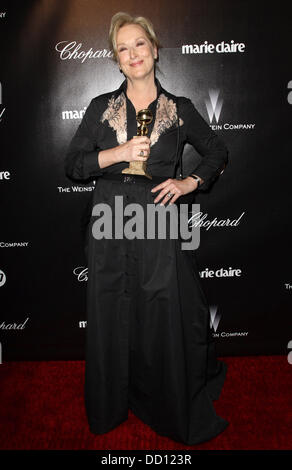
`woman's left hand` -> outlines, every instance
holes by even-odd
[[[185,195],[195,190],[198,186],[198,182],[194,178],[190,177],[187,177],[182,180],[174,179],[170,178],[151,189],[151,192],[155,192],[161,190],[154,200],[154,203],[161,201],[160,204],[164,205],[167,201],[169,204],[173,204],[180,196]],[[173,195],[170,197],[166,196],[170,193]]]

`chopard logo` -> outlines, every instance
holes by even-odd
[[[194,214],[190,217],[189,221],[191,226],[200,227],[204,228],[208,230],[213,227],[222,227],[226,226],[235,227],[239,225],[240,221],[245,213],[246,212],[242,212],[238,219],[219,219],[218,221],[217,217],[216,217],[212,219],[207,219],[208,215],[207,213],[199,212],[190,212]]]
[[[5,321],[2,321],[2,323],[0,323],[0,329],[5,330],[22,330],[25,328],[27,321],[28,323],[29,317],[27,317],[23,323],[14,323],[16,322],[10,323],[5,323]]]
[[[79,282],[88,281],[88,268],[83,266],[78,266],[80,267],[76,267],[73,271],[74,274],[76,275],[77,279]]]
[[[78,45],[76,41],[62,41],[56,44],[55,49],[59,54],[61,60],[67,60],[74,59],[81,60],[81,63],[84,63],[88,59],[98,59],[103,58],[112,57],[113,55],[112,51],[106,49],[93,51],[92,47],[86,51],[80,50],[82,46],[82,43],[78,43]]]

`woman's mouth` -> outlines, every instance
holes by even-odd
[[[143,62],[143,60],[139,60],[141,61],[137,61],[130,64],[133,68],[134,67],[141,65]]]

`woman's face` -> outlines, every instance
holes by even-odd
[[[118,63],[125,76],[132,80],[145,78],[149,74],[154,73],[154,60],[157,56],[157,50],[156,46],[153,46],[147,36],[144,30],[141,26],[133,24],[122,26],[118,31],[116,36]]]

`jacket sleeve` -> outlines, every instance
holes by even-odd
[[[188,99],[185,104],[186,132],[187,142],[191,144],[198,152],[202,156],[202,160],[198,166],[188,174],[194,173],[200,177],[205,181],[199,186],[198,191],[203,191],[208,190],[213,182],[224,170],[228,162],[228,151],[224,143],[210,127],[195,108],[192,102]]]
[[[98,156],[100,149],[97,144],[97,124],[98,110],[94,98],[88,106],[81,122],[68,148],[65,159],[65,174],[69,179],[79,181],[85,181],[92,177],[97,177],[103,174],[103,170],[99,167]]]

